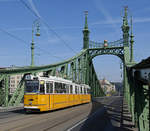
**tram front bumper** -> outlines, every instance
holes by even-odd
[[[24,106],[25,109],[40,109],[36,106]]]

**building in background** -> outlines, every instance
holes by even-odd
[[[101,87],[106,95],[110,95],[114,93],[116,91],[115,86],[115,84],[113,84],[104,78],[103,80],[100,80],[100,83]]]
[[[13,75],[9,77],[9,88],[10,94],[13,94],[15,91],[18,85],[22,78],[22,75]]]

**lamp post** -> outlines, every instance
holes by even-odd
[[[40,28],[39,21],[38,19],[34,21],[32,27],[32,36],[31,49],[31,66],[34,66],[34,29],[36,25],[37,30],[35,35],[38,36],[40,36],[39,30],[40,32],[39,26]]]

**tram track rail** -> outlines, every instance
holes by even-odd
[[[53,128],[55,125],[57,126],[60,122],[61,123],[63,123],[66,119],[61,122],[62,121],[58,121],[60,116],[59,115],[56,114],[60,114],[57,112],[63,112],[62,113],[67,111],[64,110],[68,110],[68,113],[63,115],[61,115],[62,118],[65,118],[66,116],[66,115],[71,117],[69,118],[73,117],[75,117],[71,115],[73,114],[76,116],[79,116],[84,113],[84,110],[86,110],[90,107],[88,106],[87,106],[82,109],[84,109],[83,111],[79,113],[80,112],[74,113],[79,110],[77,105],[76,107],[75,105],[75,107],[68,108],[63,110],[63,109],[61,110],[49,112],[43,113],[38,113],[40,114],[36,113],[39,115],[33,114],[27,114],[27,116],[23,115],[21,115],[21,118],[16,118],[16,117],[13,119],[2,122],[0,120],[0,130],[3,129],[4,129],[5,131],[5,126],[6,128],[6,131],[10,129],[8,128],[6,126],[10,123],[12,124],[10,125],[16,125],[16,126],[9,127],[11,128],[11,130],[15,131],[30,127],[31,126],[46,122],[47,121],[49,121],[49,123],[53,123]],[[17,125],[17,123],[19,120],[20,124]],[[87,105],[89,104],[85,104],[83,105],[79,105],[82,106]],[[1,128],[1,126],[2,124],[4,128]],[[67,117],[67,120],[70,120],[69,119],[68,117]],[[52,127],[47,127],[50,128]],[[57,125],[56,123],[57,123],[58,123]],[[46,128],[45,129],[46,131]]]
[[[90,117],[88,116],[92,115],[95,111],[92,112],[93,105],[95,105],[95,103],[100,103],[101,107],[100,106],[97,108],[105,108],[105,106],[113,105],[113,100],[114,102],[117,98],[111,98],[102,102],[102,105],[100,102],[101,100],[97,102],[94,103],[84,104],[76,106],[58,110],[56,111],[52,111],[43,113],[39,113],[25,114],[26,113],[22,111],[24,110],[20,110],[0,113],[0,114],[4,114],[1,116],[0,123],[0,131],[31,131],[35,130],[42,131],[55,131],[59,129],[65,130],[65,131],[69,128],[72,127],[80,121],[85,120],[85,121]],[[82,123],[83,125],[84,121]]]

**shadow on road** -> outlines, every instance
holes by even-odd
[[[89,113],[88,117],[85,122],[81,124],[77,127],[71,130],[74,131],[132,131],[127,127],[130,125],[123,125],[122,122],[122,117],[121,119],[122,111],[122,97],[121,97],[116,99],[110,104],[108,104],[108,101],[103,103],[94,101],[92,101],[92,108],[90,114]],[[130,120],[130,118],[126,118],[124,119]]]

